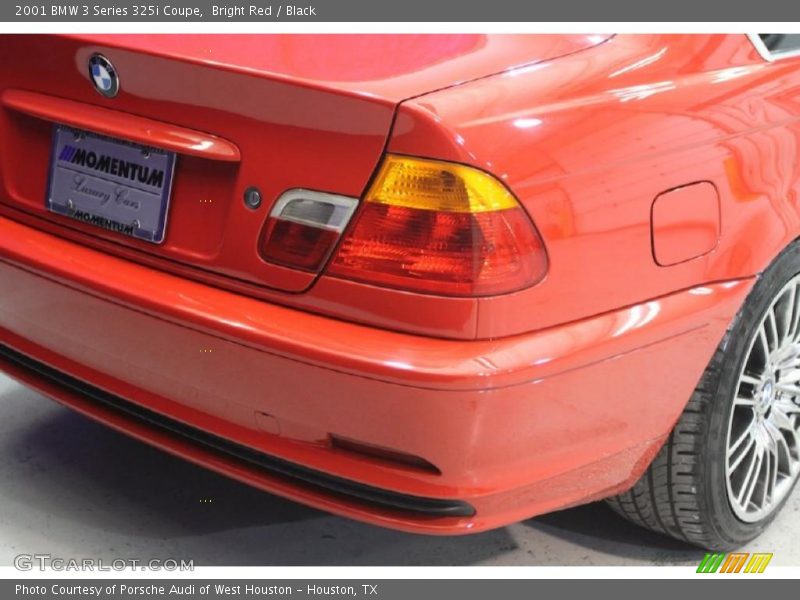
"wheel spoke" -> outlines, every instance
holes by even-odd
[[[796,316],[799,312],[796,305],[797,293],[797,285],[792,285],[790,289],[787,309],[786,324],[782,345],[784,343],[790,342],[794,339],[794,335],[796,324]]]
[[[775,305],[768,311],[766,321],[769,329],[769,333],[773,341],[774,349],[777,350],[780,346],[780,339],[778,331],[775,313]]]
[[[791,397],[800,396],[800,385],[790,384],[792,383],[777,382],[775,386],[777,390],[784,393]]]
[[[796,423],[783,409],[783,405],[776,405],[773,409],[772,420],[772,426],[776,428],[777,433],[786,447],[787,457],[790,463],[796,461],[796,456],[800,455],[800,432]],[[782,431],[788,432],[796,453],[792,453]]]
[[[771,469],[765,486],[767,493],[765,496],[765,501],[763,506],[767,506],[769,503],[773,502],[776,496],[776,491],[778,483],[778,478],[780,467],[780,458],[778,452],[778,446],[775,445],[774,450],[770,452],[770,459]]]
[[[755,490],[761,468],[764,453],[762,449],[756,448],[750,463],[739,494],[738,501],[741,506],[747,507],[750,503],[753,494]]]
[[[775,407],[780,409],[784,413],[788,416],[794,414],[800,414],[800,406],[792,400],[788,398],[780,398],[775,402]]]
[[[749,439],[752,440],[754,439],[753,430],[754,421],[752,420],[746,428],[732,444],[729,444],[728,453],[729,457],[736,453],[742,445],[745,442]]]
[[[751,435],[747,435],[747,440],[742,449],[734,460],[733,453],[729,451],[729,463],[728,472],[731,473],[736,470],[755,445],[755,438]]]
[[[781,377],[780,380],[781,384],[795,383],[800,382],[800,368],[794,368],[781,373]]]
[[[778,428],[773,424],[767,422],[767,430],[773,442],[775,455],[779,469],[781,464],[780,455],[782,452],[786,457],[785,465],[790,465],[792,460],[792,455],[791,450],[785,438]]]
[[[784,346],[780,348],[773,354],[775,366],[781,369],[792,369],[797,368],[800,363],[798,353],[798,349],[795,343],[787,341]]]
[[[773,459],[774,455],[768,447],[764,452],[764,457],[762,465],[762,468],[759,473],[759,478],[762,484],[761,487],[760,501],[759,508],[762,508],[768,504],[770,495],[770,490],[773,478],[772,473],[775,469],[773,466],[774,461]]]
[[[764,354],[765,366],[769,363],[770,356],[771,352],[768,341],[767,337],[766,330],[763,324],[759,329],[758,335],[762,348]]]
[[[747,374],[743,374],[740,378],[741,382],[747,383],[751,385],[756,386],[761,384],[761,379]]]
[[[792,319],[789,331],[789,341],[795,343],[798,341],[798,337],[800,337],[800,298],[798,298],[797,289],[798,286],[796,282],[792,287],[791,298]]]
[[[771,420],[777,428],[792,432],[795,430],[794,423],[788,415],[784,412],[782,404],[777,403],[773,406]]]

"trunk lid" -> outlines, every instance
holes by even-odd
[[[286,35],[103,35],[75,37],[84,42],[124,47],[129,50],[266,77],[284,79],[308,86],[339,90],[346,93],[380,98],[392,103],[504,71],[552,59],[600,44],[612,36],[607,34],[555,35],[415,34],[346,35],[290,34]]]

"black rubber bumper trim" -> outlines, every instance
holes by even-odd
[[[35,360],[5,345],[0,343],[0,357],[53,383],[77,393],[107,408],[200,445],[255,466],[269,474],[329,493],[384,508],[401,511],[424,517],[472,517],[475,513],[474,507],[463,501],[428,498],[404,494],[375,487],[332,475],[278,458],[182,423],[97,388]]]

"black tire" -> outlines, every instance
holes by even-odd
[[[770,514],[757,522],[744,522],[735,515],[728,499],[725,475],[725,458],[728,424],[739,374],[751,340],[760,324],[763,316],[786,283],[800,272],[800,243],[795,242],[784,251],[759,278],[722,340],[667,441],[645,473],[630,490],[605,500],[612,509],[627,519],[641,526],[710,550],[729,550],[737,548],[756,537],[769,525],[791,494],[787,494]]]

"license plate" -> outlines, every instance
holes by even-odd
[[[47,208],[51,211],[108,230],[153,243],[160,243],[164,240],[175,158],[174,153],[63,126],[57,125],[54,132],[47,200]]]

